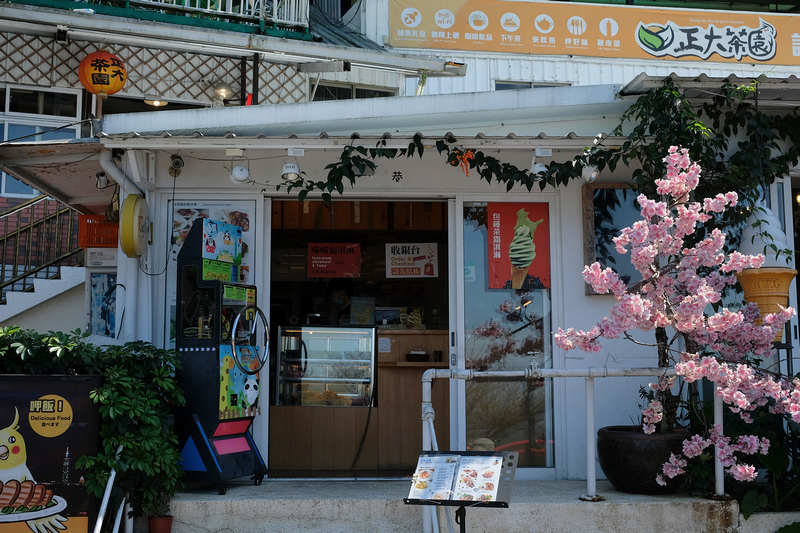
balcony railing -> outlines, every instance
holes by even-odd
[[[185,13],[189,15],[205,15],[257,24],[263,21],[270,25],[307,28],[309,16],[309,0],[127,0],[126,3],[139,6],[158,9],[173,13]]]
[[[81,266],[83,259],[82,249],[78,245],[78,213],[57,201],[42,195],[16,206],[0,214],[0,242],[3,260],[0,272],[0,303],[5,303],[7,291],[32,291],[34,278],[52,279],[59,277],[59,266]]]

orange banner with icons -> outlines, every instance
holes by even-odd
[[[800,16],[790,15],[713,11],[696,11],[589,4],[492,0],[390,0],[390,43],[393,47],[470,50],[532,54],[578,55],[582,56],[659,59],[800,65]]]

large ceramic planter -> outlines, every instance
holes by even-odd
[[[664,433],[645,434],[639,426],[607,426],[599,429],[597,441],[598,459],[602,470],[615,489],[623,492],[641,494],[669,494],[675,492],[682,483],[681,475],[671,479],[664,477],[667,486],[660,486],[656,481],[656,476],[662,472],[662,466],[669,458],[671,453],[679,454],[682,449],[682,441],[690,436],[686,430],[680,430]]]

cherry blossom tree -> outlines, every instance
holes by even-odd
[[[699,184],[702,169],[691,161],[686,150],[672,146],[664,160],[667,166],[666,177],[654,181],[661,200],[648,199],[645,195],[638,196],[642,219],[622,231],[614,241],[619,254],[630,253],[631,262],[642,275],[643,282],[628,288],[610,268],[603,269],[597,262],[584,268],[583,277],[598,293],[612,293],[616,300],[608,315],[589,331],[560,328],[554,339],[563,350],[580,349],[594,354],[601,350],[600,339],[632,338],[630,331],[655,332],[660,366],[674,365],[677,375],[690,383],[705,378],[716,384],[716,394],[747,423],[754,409],[762,407],[800,423],[800,382],[771,371],[760,365],[776,354],[772,340],[794,313],[792,307],[761,317],[757,305],[749,304],[743,309],[728,309],[721,305],[723,289],[736,284],[736,273],[763,265],[764,257],[725,251],[725,234],[717,228],[707,232],[702,225],[737,204],[737,193],[731,192],[697,202],[692,201],[692,193]],[[768,453],[769,441],[752,435],[726,438],[718,426],[703,435],[695,435],[684,442],[682,456],[673,455],[663,468],[664,475],[671,477],[681,474],[688,458],[696,457],[710,446],[715,445],[726,470],[737,480],[753,480],[756,476],[755,468],[740,461],[741,454]],[[674,378],[663,377],[649,386],[655,391],[654,398],[642,412],[642,426],[645,433],[674,428],[675,416],[664,416],[669,411],[677,411],[678,403],[671,391]]]

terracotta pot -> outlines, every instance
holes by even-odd
[[[149,533],[170,533],[172,528],[172,524],[173,518],[171,515],[166,517],[148,517],[148,527]]]
[[[664,433],[645,434],[639,426],[609,426],[598,429],[597,443],[598,459],[602,470],[615,489],[623,492],[641,494],[669,494],[675,492],[682,484],[682,475],[671,479],[663,475],[666,486],[659,485],[656,481],[656,476],[662,473],[662,466],[669,458],[671,453],[681,454],[683,440],[689,437],[689,432],[682,429]]]

